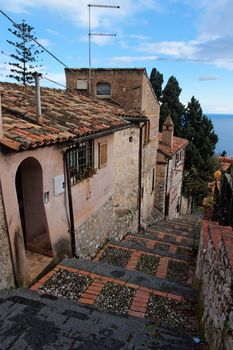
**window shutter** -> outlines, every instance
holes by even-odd
[[[105,166],[106,166],[107,162],[107,143],[99,143],[99,168],[101,168]]]

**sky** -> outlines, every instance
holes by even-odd
[[[172,74],[176,77],[182,90],[180,98],[183,103],[187,104],[193,96],[200,101],[204,113],[233,114],[233,0],[227,0],[92,0],[1,0],[0,9],[16,22],[21,23],[23,19],[34,28],[34,32],[39,42],[70,68],[88,67],[88,37],[89,27],[88,4],[120,6],[120,8],[91,7],[91,33],[105,33],[116,34],[116,36],[91,36],[91,66],[96,67],[130,68],[139,67],[146,67],[149,76],[151,69],[155,67],[164,77],[164,85]],[[0,13],[0,81],[9,81],[9,62],[13,62],[9,56],[14,50],[13,46],[8,44],[6,40],[16,40],[8,30],[13,25]],[[61,84],[65,85],[64,66],[45,52],[40,55],[42,62],[41,72],[44,76]],[[42,79],[42,86],[56,86],[47,80]]]

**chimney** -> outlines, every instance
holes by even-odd
[[[165,121],[163,125],[162,134],[162,143],[163,143],[168,146],[172,148],[173,148],[173,139],[174,129],[174,125],[170,116],[168,116]]]
[[[1,92],[0,95],[0,139],[2,139],[3,135],[3,124],[2,115],[2,111],[1,96]]]
[[[40,86],[40,80],[41,74],[40,74],[36,72],[34,75],[35,75],[35,84],[36,100],[37,117],[37,122],[40,124],[42,124],[43,120],[41,108],[41,103]]]

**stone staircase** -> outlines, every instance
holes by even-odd
[[[65,259],[57,266],[28,290],[21,289],[0,294],[0,323],[2,318],[6,319],[7,325],[6,329],[0,332],[0,349],[63,349],[165,349],[170,350],[205,349],[205,345],[201,342],[195,343],[196,338],[199,334],[196,312],[196,292],[192,287],[195,264],[195,259],[193,255],[193,245],[197,238],[197,219],[190,217],[184,217],[171,221],[162,221],[139,234],[128,233],[123,241],[119,242],[111,240],[101,249],[93,260]],[[41,346],[48,334],[50,335],[48,343]],[[22,325],[16,326],[21,319]]]

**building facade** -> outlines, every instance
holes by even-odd
[[[85,68],[77,69],[65,69],[67,88],[80,91],[84,91],[101,100],[107,100],[113,104],[123,106],[129,110],[137,110],[143,115],[147,117],[148,121],[131,119],[137,129],[138,137],[132,137],[132,146],[129,151],[131,156],[130,163],[121,164],[117,163],[117,178],[122,179],[128,177],[129,181],[122,182],[116,188],[116,206],[123,207],[128,206],[125,202],[126,198],[132,203],[134,208],[139,207],[139,214],[141,218],[141,223],[150,221],[154,211],[155,182],[156,176],[156,159],[158,144],[158,135],[160,107],[151,85],[145,69],[136,68],[132,69],[108,69],[102,68],[96,69],[92,69],[90,74],[89,70]],[[125,153],[124,142],[122,139],[122,134],[118,133],[115,139],[115,149],[121,154]],[[141,172],[141,179],[138,180],[138,172]],[[138,141],[138,151],[135,149]],[[140,141],[140,132],[141,134],[141,144]],[[129,182],[132,185],[128,186]],[[137,187],[140,186],[140,191]]]
[[[166,218],[170,219],[175,218],[180,215],[182,182],[184,165],[185,148],[188,143],[186,139],[179,138],[174,136],[174,126],[171,118],[168,115],[163,125],[163,129],[162,133],[159,133],[159,139],[157,163],[157,169],[155,205],[156,219],[162,219]]]
[[[132,146],[131,138],[136,140],[136,127],[122,117],[141,118],[140,114],[127,112],[122,108],[79,93],[53,89],[41,89],[42,114],[38,116],[36,111],[34,88],[1,82],[0,87],[2,99],[1,107],[2,113],[0,120],[0,181],[2,192],[0,204],[1,232],[1,248],[5,248],[5,259],[1,255],[0,264],[6,266],[2,273],[5,281],[0,287],[11,287],[11,278],[7,277],[12,266],[15,273],[15,281],[18,286],[27,286],[31,264],[29,252],[50,257],[54,259],[71,254],[83,257],[92,257],[109,236],[117,238],[136,226],[135,218],[131,214],[131,207],[135,209],[135,203],[128,202],[124,204],[129,210],[121,212],[116,212],[115,187],[116,179],[115,164],[128,163],[127,152],[115,154],[114,147],[116,134],[120,132],[126,150]]]

